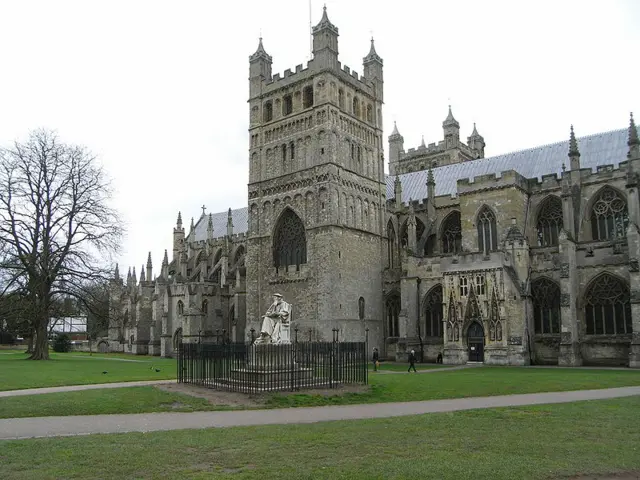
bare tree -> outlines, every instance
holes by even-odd
[[[117,212],[110,206],[111,188],[101,167],[97,165],[95,157],[83,147],[61,143],[55,133],[41,129],[32,132],[24,143],[16,142],[13,147],[0,151],[0,268],[3,272],[1,289],[5,292],[22,289],[28,302],[35,339],[31,359],[48,359],[48,324],[61,298],[71,296],[83,300],[96,282],[104,281],[109,275],[109,255],[117,252],[123,231]]]

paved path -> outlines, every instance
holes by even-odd
[[[110,388],[118,388],[142,386],[154,385],[172,383],[176,383],[176,380],[165,380],[137,381],[108,383],[100,384],[95,384],[53,387],[14,390],[6,391],[0,391],[0,398],[5,397],[9,397],[29,395],[65,392],[99,389]]]
[[[484,397],[413,402],[280,409],[208,412],[78,416],[8,419],[0,420],[0,440],[42,437],[133,432],[145,432],[169,430],[281,424],[312,423],[328,421],[390,417],[486,408],[562,403],[640,395],[640,386],[606,389]]]

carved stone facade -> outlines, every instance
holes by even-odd
[[[174,231],[173,261],[165,261],[157,279],[114,281],[114,313],[110,338],[116,350],[170,355],[175,341],[226,329],[232,340],[247,340],[251,328],[258,330],[273,291],[281,292],[293,306],[292,326],[316,339],[330,339],[336,326],[343,340],[363,340],[368,328],[370,348],[378,347],[383,358],[405,360],[412,348],[425,360],[454,364],[478,361],[490,364],[629,365],[640,368],[640,274],[637,260],[640,256],[638,176],[640,169],[640,143],[632,117],[629,128],[576,139],[572,127],[567,141],[485,159],[485,143],[475,127],[466,144],[459,140],[460,127],[450,108],[443,124],[443,141],[404,152],[404,141],[396,125],[389,138],[390,176],[384,173],[382,118],[383,64],[372,43],[360,76],[338,61],[338,31],[325,12],[313,31],[313,60],[281,75],[271,73],[272,59],[261,43],[250,59],[248,207],[228,213],[232,227],[219,236],[220,213],[210,223],[204,214],[186,238],[180,222]]]

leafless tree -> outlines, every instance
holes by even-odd
[[[48,359],[48,324],[61,298],[70,296],[85,300],[93,284],[106,280],[110,272],[109,256],[118,251],[123,229],[117,213],[109,204],[112,191],[103,169],[98,165],[95,157],[83,147],[61,143],[54,132],[41,129],[33,131],[24,143],[15,142],[12,148],[0,150],[0,269],[2,273],[0,292],[9,292],[21,288],[28,301],[35,340],[31,359]]]

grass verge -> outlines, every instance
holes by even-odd
[[[528,407],[494,409],[383,419],[332,422],[304,425],[284,425],[74,437],[12,441],[0,441],[0,455],[4,477],[13,479],[88,478],[219,478],[234,474],[234,478],[247,479],[277,478],[282,480],[322,478],[343,479],[401,479],[410,478],[433,479],[490,478],[496,480],[563,478],[580,473],[601,474],[640,469],[640,429],[637,425],[637,413],[640,408],[640,396],[620,399]]]

